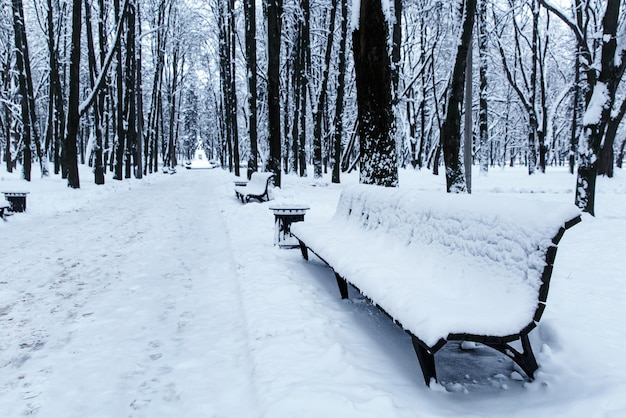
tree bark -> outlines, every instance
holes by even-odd
[[[75,189],[80,188],[77,154],[77,137],[80,116],[79,111],[80,77],[81,34],[82,4],[82,0],[73,0],[72,15],[72,40],[70,52],[69,83],[69,88],[67,122],[67,129],[63,147],[63,156],[65,160],[64,167],[67,173],[68,186]]]
[[[257,85],[256,62],[256,9],[254,0],[244,0],[244,8],[246,27],[246,32],[245,37],[246,47],[248,91],[248,109],[249,115],[248,122],[250,145],[250,157],[248,161],[248,178],[250,178],[252,172],[258,171],[258,155],[257,132]]]
[[[617,75],[619,71],[616,67],[615,58],[617,47],[616,37],[620,7],[620,0],[607,0],[606,10],[603,19],[603,40],[601,54],[601,68],[596,82],[590,86],[592,91],[583,120],[583,129],[579,139],[579,159],[575,203],[581,210],[595,216],[595,188],[598,171],[598,158],[602,142],[615,98],[615,93],[618,83]],[[621,65],[625,65],[622,59]]]
[[[279,188],[281,184],[281,147],[282,143],[281,139],[280,96],[280,60],[282,0],[267,0],[268,36],[268,100],[269,122],[269,144],[270,152],[267,167],[269,171],[274,173],[274,184]]]
[[[340,183],[341,159],[342,151],[343,123],[344,96],[345,92],[346,57],[347,25],[348,14],[347,5],[347,0],[339,0],[341,3],[341,17],[342,21],[341,28],[341,36],[339,50],[338,79],[337,84],[337,91],[336,108],[334,120],[334,162],[332,174],[332,183]]]
[[[26,72],[28,52],[26,45],[26,35],[22,0],[12,0],[12,10],[14,34],[16,53],[16,64],[18,73],[19,89],[21,97],[22,122],[23,128],[22,134],[23,150],[23,178],[27,181],[31,181],[31,168],[32,152],[31,148],[32,140],[32,132],[33,126],[30,118],[29,101],[30,94],[27,81],[27,76]]]
[[[233,143],[233,148],[234,170],[236,176],[240,176],[240,162],[239,145],[238,122],[238,111],[236,83],[236,79],[235,75],[236,71],[235,65],[236,59],[236,42],[235,11],[235,0],[229,0],[229,12],[228,16],[229,22],[228,26],[230,30],[229,33],[230,41],[229,60],[230,82],[231,84],[230,89],[231,99],[230,97],[231,124]]]
[[[488,71],[488,37],[486,21],[487,21],[487,0],[479,0],[477,17],[479,22],[478,29],[479,67],[479,77],[480,81],[479,90],[479,142],[480,152],[478,153],[480,162],[480,172],[486,174],[489,168],[490,150],[489,143],[488,120],[488,79],[487,75]]]
[[[360,144],[360,183],[394,187],[398,186],[397,152],[394,131],[394,118],[391,93],[392,86],[391,65],[387,44],[388,28],[382,9],[381,0],[361,0],[359,28],[353,32],[353,48],[356,78]]]
[[[462,165],[459,154],[461,138],[461,106],[463,98],[466,67],[469,46],[472,41],[472,33],[476,8],[476,0],[466,0],[463,14],[461,38],[458,47],[451,80],[448,89],[448,96],[446,116],[440,133],[446,169],[446,187],[448,192],[461,193],[467,191]]]

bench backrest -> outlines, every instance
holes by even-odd
[[[369,231],[390,235],[406,246],[417,244],[438,247],[444,251],[464,255],[473,261],[498,266],[497,272],[504,268],[507,273],[525,282],[537,291],[540,302],[545,302],[557,245],[565,230],[580,221],[580,212],[574,205],[481,195],[451,194],[419,191],[408,188],[386,188],[368,185],[359,185],[344,188],[333,219],[351,223]],[[539,320],[543,309],[539,309],[534,320]]]
[[[251,176],[250,182],[247,184],[249,185],[252,183],[256,184],[260,184],[264,187],[268,182],[270,178],[274,176],[274,173],[268,172],[253,172]]]

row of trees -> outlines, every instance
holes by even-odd
[[[51,0],[41,1],[3,0],[0,29],[0,114],[2,157],[10,171],[21,161],[25,179],[30,179],[31,161],[39,162],[43,176],[48,174],[48,163],[74,187],[79,187],[78,163],[93,165],[95,183],[103,184],[107,170],[120,179],[152,173],[190,157],[200,139],[210,158],[217,158],[238,175],[243,161],[250,172],[261,168],[275,171],[279,186],[281,171],[305,176],[310,163],[317,178],[332,167],[334,182],[340,182],[340,172],[360,168],[362,182],[395,186],[398,166],[437,171],[445,165],[449,191],[468,190],[463,174],[468,164],[478,164],[484,173],[492,166],[525,164],[529,173],[543,172],[551,165],[569,165],[572,174],[578,168],[577,204],[592,213],[595,175],[613,176],[614,165],[621,166],[625,141],[622,122],[626,108],[623,79],[625,62],[624,0],[573,0],[568,8],[543,0],[394,0],[386,11],[379,0],[361,0],[358,12],[347,0],[204,0]]]
[[[306,175],[306,161],[312,163],[318,178],[329,163],[333,168],[333,181],[339,181],[339,172],[359,166],[361,182],[397,186],[397,167],[411,165],[438,171],[443,155],[448,191],[468,191],[465,166],[476,163],[486,173],[492,165],[525,164],[530,175],[545,171],[549,165],[568,165],[573,174],[577,168],[576,205],[593,214],[596,175],[613,176],[614,165],[621,166],[626,139],[620,127],[626,108],[626,97],[622,80],[626,63],[626,22],[621,12],[625,1],[574,0],[566,10],[545,0],[394,1],[386,11],[379,0],[359,1],[360,10],[352,13],[352,37],[345,29],[345,2],[340,15],[337,1],[311,3],[307,0],[286,1],[276,4],[269,2],[266,11],[267,41],[259,44],[267,49],[267,85],[249,86],[247,95],[266,89],[269,117],[269,168],[278,172],[277,150],[282,150],[283,171]],[[232,51],[231,62],[244,62],[252,69],[249,53]],[[272,83],[280,77],[281,98]],[[235,16],[238,9],[229,7],[226,12]],[[468,94],[476,84],[477,95]],[[281,12],[273,15],[272,7],[277,7]]]
[[[95,184],[103,184],[106,171],[112,171],[116,179],[135,177],[158,171],[160,165],[174,167],[182,153],[192,153],[198,131],[198,91],[190,74],[195,70],[187,64],[194,52],[191,35],[194,29],[185,25],[195,17],[187,6],[174,0],[108,0],[36,1],[25,4],[20,0],[3,0],[0,24],[1,89],[0,93],[2,157],[9,172],[21,161],[25,180],[31,179],[31,161],[38,160],[43,176],[49,175],[49,160],[56,174],[62,174],[70,187],[80,188],[78,163],[93,166]],[[184,99],[191,103],[195,99],[192,107],[184,108]],[[186,138],[194,134],[190,144]]]

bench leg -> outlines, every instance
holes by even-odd
[[[433,378],[436,382],[437,380],[434,354],[428,350],[420,343],[416,337],[412,335],[411,337],[414,348],[419,361],[420,365],[426,385],[429,386]]]
[[[302,255],[305,260],[308,261],[308,250],[305,244],[301,241],[299,241],[299,243]]]
[[[531,381],[534,379],[534,372],[539,368],[535,357],[527,334],[522,334],[520,338],[522,346],[522,351],[520,352],[515,349],[508,344],[504,343],[490,342],[485,342],[484,344],[504,354],[513,360],[517,364],[518,364]]]
[[[346,280],[338,274],[335,271],[335,275],[336,279],[342,299],[348,299],[348,285]]]

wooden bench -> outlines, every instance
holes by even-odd
[[[21,191],[3,191],[5,198],[11,206],[11,212],[26,212],[26,197],[29,192]]]
[[[259,200],[260,202],[269,201],[269,189],[270,181],[274,174],[269,172],[253,172],[250,181],[245,185],[236,185],[234,189],[237,197],[239,199],[244,203],[249,202],[252,198]]]
[[[390,317],[410,335],[427,385],[436,380],[435,353],[449,341],[466,341],[482,343],[510,357],[532,380],[538,367],[528,336],[536,326],[544,311],[558,243],[566,230],[581,220],[579,210],[573,205],[484,196],[421,192],[408,189],[358,185],[343,190],[333,219],[323,223],[296,223],[291,226],[291,233],[298,239],[304,258],[308,260],[308,250],[333,269],[342,298],[348,298],[348,283]]]

